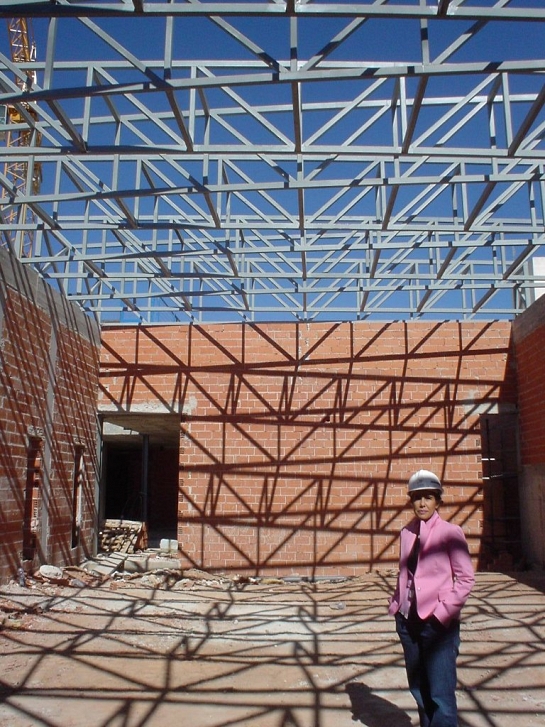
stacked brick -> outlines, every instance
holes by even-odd
[[[444,515],[464,526],[477,566],[479,562],[483,503],[480,416],[515,404],[515,391],[509,323],[452,322],[436,323],[276,324],[187,327],[116,328],[104,330],[101,375],[103,404],[128,411],[159,403],[181,414],[179,524],[178,538],[184,564],[224,572],[309,576],[350,575],[394,566],[397,558],[397,534],[407,519],[406,480],[414,470],[423,467],[436,471],[446,484]]]
[[[521,414],[521,460],[524,465],[540,464],[545,466],[545,418],[544,414],[545,386],[544,366],[545,358],[545,295],[514,323],[514,336],[516,344],[519,407]]]
[[[34,274],[5,251],[0,251],[0,495],[2,536],[0,540],[0,578],[3,582],[14,575],[21,566],[30,570],[42,563],[62,566],[79,562],[84,554],[92,554],[96,519],[95,489],[97,480],[96,421],[99,340],[98,329],[57,295]],[[75,454],[83,451],[79,508],[74,507]]]
[[[524,548],[529,565],[545,568],[545,541],[543,534],[545,527],[545,384],[544,370],[545,354],[545,296],[542,296],[513,323],[513,336],[516,351],[520,452],[520,475],[519,480],[521,499],[521,514]]]

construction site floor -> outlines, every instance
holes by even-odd
[[[70,576],[70,582],[29,581],[0,587],[0,725],[7,727],[187,727],[336,727],[359,724],[369,727],[408,727],[417,724],[413,701],[407,690],[402,656],[391,617],[387,616],[387,601],[394,585],[395,573],[313,582],[301,580],[222,578],[199,573],[181,574],[163,567],[141,573],[135,568],[108,573],[111,562],[89,570],[93,578]],[[545,723],[545,578],[540,574],[514,576],[479,572],[474,590],[466,606],[462,628],[462,646],[458,664],[460,727],[542,727]]]

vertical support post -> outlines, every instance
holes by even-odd
[[[141,518],[143,522],[147,525],[148,517],[148,484],[149,462],[149,435],[142,435],[143,440],[142,447],[142,459],[141,482],[141,505],[142,509]]]

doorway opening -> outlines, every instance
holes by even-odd
[[[483,551],[482,555],[483,565],[499,570],[507,571],[515,569],[521,564],[522,554],[518,475],[518,423],[516,414],[511,413],[489,414],[481,416],[481,434],[484,494],[483,509]]]
[[[102,441],[103,445],[101,491],[101,521],[138,521],[144,524],[147,537],[147,547],[158,548],[161,540],[176,541],[179,479],[179,453],[180,417],[176,415],[133,414],[129,415],[109,415],[102,418]]]

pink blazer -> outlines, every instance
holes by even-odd
[[[428,521],[422,521],[420,525],[420,547],[418,563],[414,579],[418,615],[423,619],[435,616],[444,626],[459,617],[462,608],[474,584],[475,578],[466,540],[462,529],[457,525],[444,521],[436,511]],[[399,574],[395,591],[389,605],[389,613],[394,616],[400,609],[403,614],[408,612],[408,597],[411,585],[410,578],[407,567],[407,561],[416,537],[418,520],[414,518],[401,532]]]

